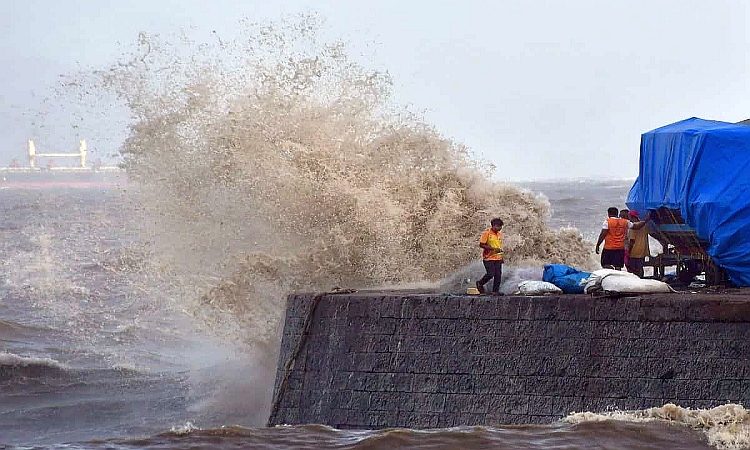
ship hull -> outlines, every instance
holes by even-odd
[[[115,188],[127,186],[127,172],[118,168],[109,168],[103,170],[87,169],[0,169],[0,189],[49,189],[72,188],[84,189],[99,188]]]

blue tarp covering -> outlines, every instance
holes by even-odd
[[[558,264],[548,264],[544,266],[543,277],[543,281],[549,282],[562,289],[565,294],[584,293],[584,286],[579,285],[581,280],[588,277],[592,274],[588,272],[583,272],[569,266]]]
[[[626,204],[630,208],[642,212],[663,207],[679,210],[682,217],[701,239],[708,241],[710,245],[706,250],[716,263],[725,269],[732,282],[740,286],[750,286],[750,126],[691,118],[644,133],[641,139],[639,175],[630,191]]]

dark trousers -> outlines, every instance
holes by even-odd
[[[486,270],[486,274],[478,281],[478,284],[483,285],[487,283],[491,279],[493,279],[493,287],[492,292],[498,292],[501,282],[502,270],[502,266],[503,262],[495,260],[484,260],[483,263]]]
[[[621,270],[624,265],[624,261],[625,249],[619,249],[615,250],[611,249],[603,249],[601,255],[601,264],[603,268],[609,266],[613,266],[616,270]]]

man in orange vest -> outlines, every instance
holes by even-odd
[[[480,238],[479,246],[483,249],[482,257],[486,273],[476,284],[477,290],[481,293],[485,292],[484,285],[492,278],[493,282],[492,294],[500,294],[499,289],[501,282],[503,258],[502,241],[502,233],[503,221],[499,218],[493,218],[491,221],[491,227],[483,232]]]
[[[647,222],[632,222],[627,219],[619,217],[619,210],[615,206],[608,208],[608,217],[603,224],[596,246],[596,253],[599,254],[601,244],[604,242],[604,249],[601,254],[601,264],[603,268],[613,268],[620,271],[624,265],[625,247],[625,243],[629,229],[639,229],[644,227]]]

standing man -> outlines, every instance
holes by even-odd
[[[629,256],[629,240],[626,236],[624,251],[624,265],[627,269],[628,266]],[[629,209],[621,209],[619,213],[619,217],[623,219],[630,221],[629,213]]]
[[[639,229],[645,226],[646,222],[640,222],[634,223],[626,219],[618,217],[620,211],[615,206],[608,208],[608,217],[603,224],[596,246],[596,253],[599,254],[600,246],[604,241],[604,249],[601,254],[601,264],[603,268],[612,268],[620,271],[624,265],[625,245],[627,234],[630,229]]]
[[[645,257],[650,255],[650,251],[648,239],[649,231],[647,226],[639,229],[632,228],[628,233],[629,249],[629,258],[626,264],[628,271],[637,275],[642,278],[644,277],[644,267]],[[629,216],[632,222],[636,222],[640,220],[639,213],[634,210],[629,210]]]
[[[503,221],[499,218],[493,218],[491,221],[491,227],[482,233],[479,245],[483,250],[482,257],[486,273],[481,279],[477,281],[476,286],[480,293],[485,293],[484,285],[492,278],[493,282],[492,294],[499,294],[499,288],[501,283],[502,267],[504,260],[502,246],[502,233]]]

